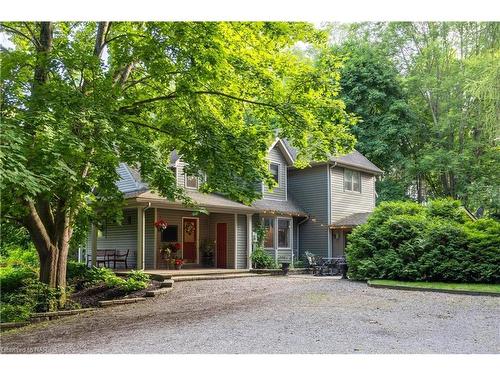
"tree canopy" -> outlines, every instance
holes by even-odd
[[[346,26],[340,48],[352,56],[343,72],[342,84],[348,108],[360,115],[361,119],[354,132],[358,139],[358,146],[387,173],[381,184],[393,181],[401,187],[392,191],[421,201],[430,197],[450,197],[458,199],[470,209],[484,208],[492,214],[498,215],[500,208],[500,155],[498,146],[500,115],[500,23],[433,22],[417,23],[394,22],[354,24]]]

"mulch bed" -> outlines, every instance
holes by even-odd
[[[98,307],[98,301],[126,298],[144,297],[146,292],[160,288],[160,282],[152,279],[149,286],[145,289],[129,293],[128,294],[124,291],[117,287],[110,288],[103,284],[98,285],[88,288],[82,290],[76,291],[71,295],[70,299],[79,304],[82,308],[93,307]]]

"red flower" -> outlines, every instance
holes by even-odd
[[[168,227],[168,223],[165,221],[161,219],[154,223],[154,225],[157,229],[161,231],[166,229]]]
[[[176,259],[175,261],[175,265],[182,265],[184,264],[184,260],[182,259]]]
[[[180,243],[175,243],[175,245],[174,245],[176,250],[179,250],[181,247]]]

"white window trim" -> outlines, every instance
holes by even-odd
[[[347,168],[344,168],[343,175],[343,191],[347,193],[357,194],[361,194],[363,190],[362,187],[362,175],[360,171],[355,170]],[[360,190],[359,191],[346,189],[345,185],[346,179],[346,171],[351,171],[352,174],[357,173],[359,174],[359,186]],[[352,177],[351,184],[352,189],[354,186],[354,180]]]
[[[293,218],[289,217],[276,217],[276,229],[277,227],[276,234],[276,248],[280,250],[289,250],[293,248]],[[289,245],[291,246],[285,247],[279,247],[278,234],[278,221],[280,220],[286,220],[290,222]]]

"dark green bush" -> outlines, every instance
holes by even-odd
[[[16,291],[23,287],[24,283],[28,280],[37,280],[37,273],[32,268],[20,265],[18,266],[9,266],[0,268],[0,287],[2,293],[11,293]]]
[[[349,243],[346,250],[350,278],[361,280],[383,278],[399,280],[424,280],[458,282],[500,282],[500,223],[491,219],[483,219],[471,222],[457,201],[443,199],[433,201],[426,207],[410,202],[386,202],[377,207],[366,223],[356,228],[349,237]]]
[[[0,306],[0,322],[17,322],[26,321],[30,316],[32,312],[31,307],[27,305],[15,305],[7,303],[2,302]]]

